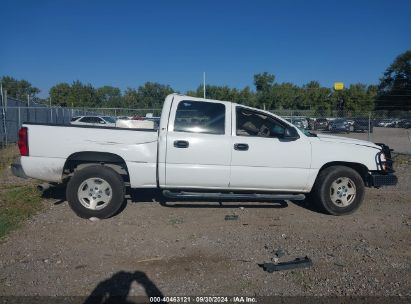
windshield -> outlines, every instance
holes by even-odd
[[[113,117],[107,116],[102,117],[104,120],[110,123],[116,123],[116,121]]]

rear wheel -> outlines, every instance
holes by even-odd
[[[117,212],[123,204],[125,192],[124,182],[121,176],[112,169],[101,165],[93,165],[80,170],[76,172],[67,185],[66,194],[67,200],[72,210],[79,216],[83,218],[97,217],[98,218],[108,218]]]
[[[363,200],[365,188],[363,179],[356,171],[348,167],[342,166],[333,166],[325,169],[320,172],[314,185],[311,195],[312,201],[321,209],[329,214],[338,215],[348,214],[354,212],[361,204]]]

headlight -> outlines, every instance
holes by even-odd
[[[386,161],[386,157],[384,153],[381,153],[380,156],[381,166],[384,171],[386,171],[388,169]]]

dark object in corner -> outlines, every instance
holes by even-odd
[[[238,215],[226,215],[225,218],[225,220],[238,220]]]
[[[277,264],[272,263],[268,263],[258,264],[259,266],[263,268],[263,270],[268,272],[271,273],[275,271],[280,271],[293,269],[298,268],[302,268],[311,267],[312,263],[311,259],[306,256],[307,257],[301,258],[296,258],[295,260],[286,262],[282,262]]]

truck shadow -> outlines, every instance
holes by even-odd
[[[63,185],[58,185],[54,187],[51,187],[42,192],[42,198],[56,200],[54,203],[54,205],[58,205],[64,203],[66,200],[66,195],[65,193],[66,189],[65,185],[61,184]]]
[[[323,212],[322,212],[315,207],[314,204],[306,199],[307,200],[301,201],[291,201],[293,204],[299,207],[306,209],[315,213],[323,214]]]
[[[134,303],[133,298],[128,296],[133,282],[135,282],[144,288],[147,297],[163,297],[163,294],[160,290],[148,277],[144,272],[139,271],[131,272],[121,271],[114,274],[109,278],[99,283],[98,284],[84,302],[84,304],[92,304],[125,303],[129,304]],[[138,302],[141,302],[141,297],[135,297]]]

